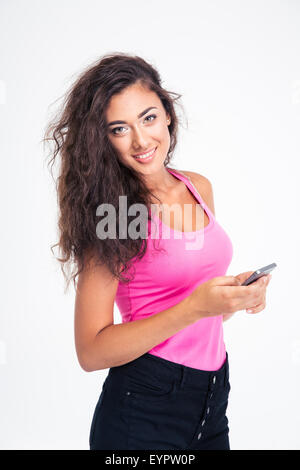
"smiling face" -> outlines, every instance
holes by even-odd
[[[166,112],[157,94],[139,84],[135,84],[128,87],[119,94],[112,97],[106,112],[106,118],[108,137],[123,164],[136,170],[144,175],[149,175],[157,173],[162,168],[170,146],[170,137],[168,126],[170,123],[170,117]],[[138,158],[138,154],[146,154],[150,155],[142,155]],[[151,150],[155,150],[153,154]]]

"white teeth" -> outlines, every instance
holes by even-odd
[[[147,158],[153,154],[155,152],[156,148],[154,150],[142,156],[135,157],[135,158],[142,159]]]

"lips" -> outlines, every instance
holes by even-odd
[[[143,153],[137,154],[132,156],[136,158],[141,157],[151,152],[157,148],[155,147]]]
[[[142,154],[141,153],[139,157],[135,156],[134,155],[135,160],[141,164],[145,164],[152,161],[155,158],[156,152],[157,147],[155,147],[152,151],[148,152],[148,157],[147,155],[146,157],[147,153]],[[150,152],[150,156],[149,154]]]

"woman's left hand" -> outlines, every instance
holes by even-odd
[[[270,274],[263,276],[263,277],[265,281],[265,292],[263,300],[263,302],[257,305],[247,309],[246,310],[247,313],[251,313],[253,314],[258,313],[265,309],[266,305],[266,289],[271,279],[272,275]],[[248,272],[246,273],[241,273],[240,275],[234,276],[240,280],[241,284],[247,279],[249,273]]]

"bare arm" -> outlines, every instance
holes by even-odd
[[[228,314],[223,314],[223,322],[226,321],[231,318],[234,314],[235,313],[230,313]]]
[[[90,345],[88,367],[90,371],[122,365],[129,362],[137,358],[176,333],[187,326],[195,322],[200,318],[196,312],[190,311],[189,303],[189,299],[187,298],[170,308],[146,318],[124,323],[109,326],[105,328],[95,337],[94,342]]]
[[[126,323],[113,324],[113,311],[114,301],[118,285],[118,281],[113,278],[105,267],[97,267],[85,271],[79,275],[77,287],[75,306],[75,340],[77,356],[81,367],[87,372],[118,366],[132,361],[184,328],[200,319],[200,313],[194,306],[189,296],[170,308],[146,318]]]

